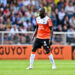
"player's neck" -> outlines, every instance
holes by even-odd
[[[41,19],[46,17],[44,16],[46,15],[41,15],[40,17]]]
[[[41,19],[45,18],[45,16],[40,16]]]

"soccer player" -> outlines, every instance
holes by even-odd
[[[37,27],[34,35],[32,39],[33,41],[35,37],[36,37],[35,41],[33,45],[32,52],[30,58],[30,66],[27,68],[25,69],[32,69],[33,67],[33,65],[35,57],[35,53],[38,48],[41,48],[42,45],[43,47],[46,51],[46,54],[50,55],[49,56],[49,58],[52,64],[52,69],[56,69],[55,63],[53,57],[54,56],[50,53],[50,49],[49,51],[51,44],[52,46],[52,42],[53,30],[53,26],[51,20],[47,15],[46,17],[45,10],[44,8],[40,8],[39,13],[39,17],[36,18],[36,23]]]

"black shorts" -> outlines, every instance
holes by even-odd
[[[36,38],[34,44],[33,45],[32,52],[36,52],[36,51],[39,47],[40,49],[42,45],[45,50],[46,50],[47,54],[51,51],[49,50],[50,48],[49,39],[40,39]]]

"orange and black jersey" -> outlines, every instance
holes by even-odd
[[[53,26],[52,23],[51,19],[47,16],[41,19],[40,17],[38,17],[36,19],[36,23],[38,26],[37,34],[37,38],[42,39],[50,39],[50,34],[51,32],[49,27]]]

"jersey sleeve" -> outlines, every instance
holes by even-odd
[[[51,19],[50,20],[49,18],[47,22],[49,27],[53,26]]]
[[[37,24],[37,18],[36,20],[36,26]]]

